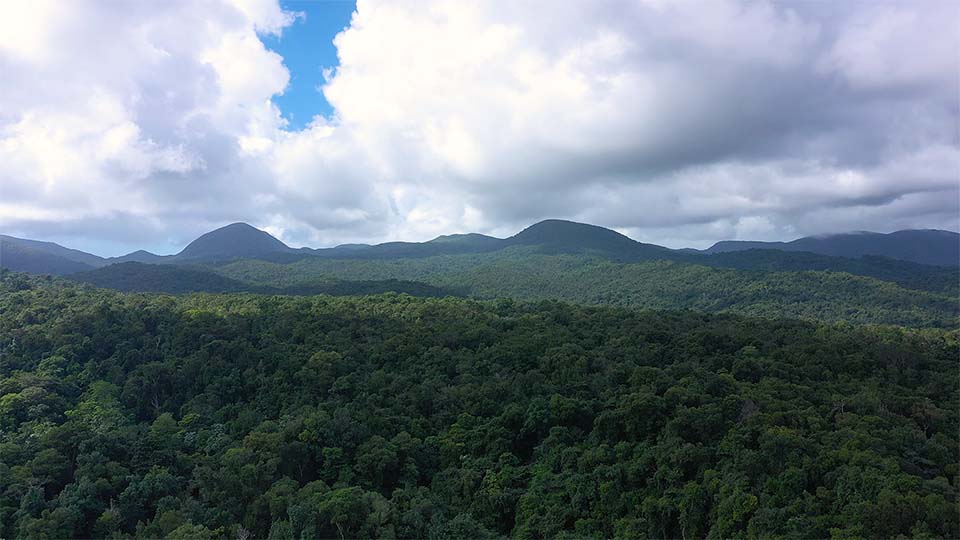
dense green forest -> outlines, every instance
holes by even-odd
[[[240,294],[170,296],[114,293],[60,280],[3,272],[0,283],[0,537],[41,539],[78,537],[147,538],[682,538],[960,538],[957,331],[747,318],[739,315],[576,306],[564,302],[419,298],[393,293],[360,297],[299,297]]]
[[[95,270],[77,273],[70,276],[71,280],[125,292],[160,292],[172,294],[199,292],[229,293],[246,292],[265,294],[305,295],[326,294],[334,296],[372,294],[391,292],[410,294],[416,296],[448,296],[448,292],[437,287],[418,282],[393,279],[373,280],[347,280],[321,277],[308,280],[301,280],[296,283],[279,287],[229,278],[204,268],[185,265],[165,265],[127,262],[107,266]]]
[[[772,271],[723,268],[664,261],[620,263],[604,258],[585,255],[540,253],[536,248],[512,247],[493,253],[455,255],[407,259],[377,260],[307,258],[288,265],[249,259],[211,267],[214,271],[236,280],[268,286],[285,287],[307,284],[316,279],[371,280],[399,279],[426,283],[451,293],[485,299],[504,297],[529,300],[559,299],[583,304],[606,305],[652,309],[691,309],[710,312],[730,312],[763,317],[794,317],[815,320],[954,328],[960,313],[956,292],[935,292],[913,289],[874,278],[835,271]],[[922,267],[939,273],[938,284],[950,276],[956,288],[958,280],[956,270]],[[763,261],[763,251],[754,253]],[[897,261],[890,264],[912,264]]]
[[[786,253],[770,250],[750,250],[731,253],[720,253],[689,262],[722,268],[730,268],[754,271],[781,272],[792,271],[820,271],[839,272],[873,278],[894,283],[904,288],[939,293],[956,296],[960,293],[960,273],[956,267],[946,267],[932,266],[875,256],[864,256],[857,258],[834,257],[802,252]]]

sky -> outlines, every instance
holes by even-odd
[[[169,254],[206,231],[239,220],[267,230],[291,245],[321,247],[351,242],[418,241],[449,233],[478,232],[506,237],[539,220],[559,217],[613,228],[638,240],[676,247],[705,247],[724,239],[780,240],[850,230],[893,231],[910,227],[960,230],[960,2],[885,2],[669,2],[658,0],[572,2],[447,0],[328,2],[249,0],[133,2],[35,0],[0,4],[0,233],[50,241],[108,256],[143,248]]]
[[[281,56],[290,78],[287,86],[282,93],[273,96],[272,101],[287,122],[286,129],[291,132],[305,129],[317,114],[330,119],[334,110],[322,93],[322,85],[327,81],[324,74],[338,66],[337,51],[332,39],[350,25],[351,16],[356,8],[356,2],[339,0],[293,0],[279,2],[282,9],[295,15],[293,22],[280,33],[267,33],[259,36],[266,47]]]

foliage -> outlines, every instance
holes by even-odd
[[[90,271],[73,274],[68,279],[97,286],[127,292],[156,292],[174,294],[197,292],[231,293],[248,292],[266,294],[312,295],[316,294],[345,295],[376,294],[386,292],[395,292],[421,296],[440,296],[445,293],[437,287],[417,282],[404,281],[395,279],[367,280],[314,279],[283,287],[255,284],[225,277],[206,268],[194,266],[127,262],[107,266]]]
[[[457,294],[486,299],[506,297],[527,300],[558,299],[593,305],[611,305],[652,309],[691,309],[710,312],[730,312],[763,317],[795,317],[807,319],[953,328],[960,313],[956,296],[906,289],[890,282],[839,272],[815,271],[791,272],[728,269],[661,261],[624,264],[593,256],[544,254],[533,248],[513,247],[495,253],[389,260],[335,260],[312,258],[285,265],[261,261],[245,260],[214,268],[219,272],[234,279],[278,287],[287,287],[318,278],[379,280],[396,279],[423,282]],[[952,279],[957,282],[955,270]]]
[[[958,490],[957,331],[840,325],[682,312],[644,312],[558,303],[417,298],[395,294],[361,297],[292,297],[205,294],[177,297],[112,293],[61,281],[3,272],[0,285],[0,538],[130,537],[145,538],[465,538],[632,537],[693,538],[960,537]]]
[[[745,251],[715,254],[699,260],[698,263],[716,267],[755,271],[775,272],[824,271],[846,273],[894,283],[904,288],[957,296],[960,292],[960,275],[956,266],[950,267],[932,266],[877,256],[867,255],[856,258],[837,257],[804,252],[788,252],[752,249]]]

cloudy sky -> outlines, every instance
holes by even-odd
[[[297,3],[256,0],[137,2],[33,0],[0,4],[0,232],[61,243],[111,256],[142,247],[169,254],[203,231],[238,220],[264,228],[292,245],[327,246],[343,242],[429,239],[439,234],[472,231],[506,236],[542,218],[566,218],[611,227],[642,241],[701,248],[723,238],[780,239],[837,231],[960,227],[960,113],[960,2],[739,2],[595,1],[585,2],[426,0]]]

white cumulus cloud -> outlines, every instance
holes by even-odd
[[[6,3],[0,9],[0,154],[0,230],[24,236],[109,242],[113,251],[144,245],[170,250],[211,227],[242,219],[269,229],[293,244],[328,245],[340,242],[425,239],[440,233],[473,231],[507,234],[547,216],[576,219],[616,228],[644,241],[701,246],[726,237],[779,238],[844,230],[958,226],[958,7],[952,2],[838,4],[754,2],[520,2],[360,0],[350,26],[335,38],[340,63],[321,90],[335,114],[290,132],[271,98],[283,93],[291,77],[280,56],[265,47],[258,36],[283,33],[297,18],[269,0],[131,3],[89,1]]]

